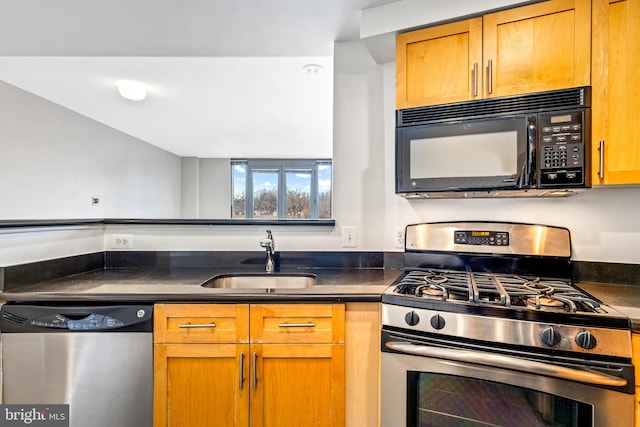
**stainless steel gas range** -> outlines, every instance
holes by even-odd
[[[602,426],[607,425],[632,426],[634,413],[634,383],[630,320],[578,288],[571,281],[571,239],[568,229],[541,225],[498,222],[475,222],[417,223],[406,228],[405,273],[385,291],[382,297],[382,427],[415,426]]]

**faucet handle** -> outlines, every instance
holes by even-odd
[[[272,235],[271,230],[266,230],[267,234],[267,237],[260,240],[260,246],[269,249],[273,250],[275,245],[274,244],[273,236]]]

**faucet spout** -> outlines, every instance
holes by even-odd
[[[274,258],[275,252],[275,245],[271,230],[266,230],[267,234],[267,237],[260,240],[260,246],[266,249],[266,267],[265,265],[266,272],[275,272],[275,262]]]

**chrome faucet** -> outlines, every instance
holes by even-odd
[[[275,246],[274,241],[271,230],[266,230],[267,234],[267,237],[260,240],[260,246],[266,249],[267,256],[266,263],[266,272],[275,272],[275,260],[274,262]]]

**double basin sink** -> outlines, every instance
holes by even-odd
[[[204,282],[201,286],[207,288],[261,290],[273,291],[281,289],[301,289],[313,287],[316,283],[316,278],[315,274],[299,273],[259,272],[241,273],[219,274]]]

